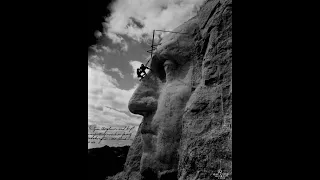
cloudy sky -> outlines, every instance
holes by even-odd
[[[147,51],[150,47],[153,29],[170,31],[189,19],[194,16],[204,0],[117,0],[105,1],[90,0],[88,3],[88,105],[88,125],[95,125],[99,127],[108,127],[113,126],[117,127],[128,126],[138,126],[142,119],[142,116],[131,114],[128,109],[128,102],[132,94],[139,84],[135,71],[142,63],[146,63],[150,55]],[[109,141],[97,146],[110,145],[108,146],[123,145],[130,145],[132,141],[124,142],[113,142]],[[158,31],[155,37],[157,41],[165,35]],[[88,143],[88,148],[93,148]]]

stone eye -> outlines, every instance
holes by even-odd
[[[176,67],[174,62],[170,60],[166,60],[163,65],[165,72],[168,73],[173,70],[176,68],[174,67]]]

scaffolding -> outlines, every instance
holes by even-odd
[[[147,50],[147,52],[151,54],[151,57],[150,58],[145,65],[146,66],[147,66],[149,62],[152,58],[153,57],[153,53],[156,49],[158,45],[161,45],[161,43],[157,44],[154,44],[154,39],[155,33],[156,31],[165,32],[175,33],[182,34],[187,34],[189,33],[184,33],[171,31],[159,30],[153,30],[153,35],[152,40],[151,49]]]

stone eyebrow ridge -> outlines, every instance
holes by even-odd
[[[156,67],[157,68],[162,67],[162,65],[166,62],[164,61],[169,60],[171,61],[175,64],[179,66],[180,65],[182,65],[177,62],[177,59],[170,54],[157,54],[159,53],[154,54],[154,55],[151,62],[150,66]]]

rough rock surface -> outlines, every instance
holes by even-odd
[[[170,57],[180,64],[179,74],[164,74],[161,70],[147,76],[136,91],[129,103],[130,112],[143,115],[144,119],[140,126],[137,134],[127,156],[124,171],[108,179],[119,180],[134,180],[145,179],[141,173],[149,166],[153,169],[158,169],[157,177],[149,176],[149,179],[172,179],[186,180],[207,179],[217,179],[214,175],[220,167],[223,172],[230,174],[224,179],[232,179],[232,91],[232,0],[208,0],[203,5],[196,16],[173,31],[192,33],[192,40],[184,38],[178,35],[168,35],[164,44],[158,48],[158,52],[169,52],[174,54]],[[151,63],[151,69],[155,70],[164,63],[160,59]],[[167,158],[157,158],[165,164],[160,163],[155,159],[161,153],[169,153]],[[157,138],[142,136],[142,134],[150,132],[158,134]],[[162,132],[166,132],[166,142],[163,142]],[[169,121],[162,122],[166,119],[177,119],[173,122]],[[159,119],[163,121],[157,123],[151,122]],[[165,81],[161,82],[164,76],[168,77]],[[179,85],[170,80],[179,81]],[[170,161],[173,166],[166,166]],[[181,114],[181,116],[175,117],[175,114]],[[167,117],[162,120],[160,116]],[[148,125],[152,128],[144,128]],[[151,144],[145,143],[149,140]],[[168,87],[169,83],[173,87]],[[166,112],[161,112],[164,108]],[[175,127],[168,130],[169,127]]]

